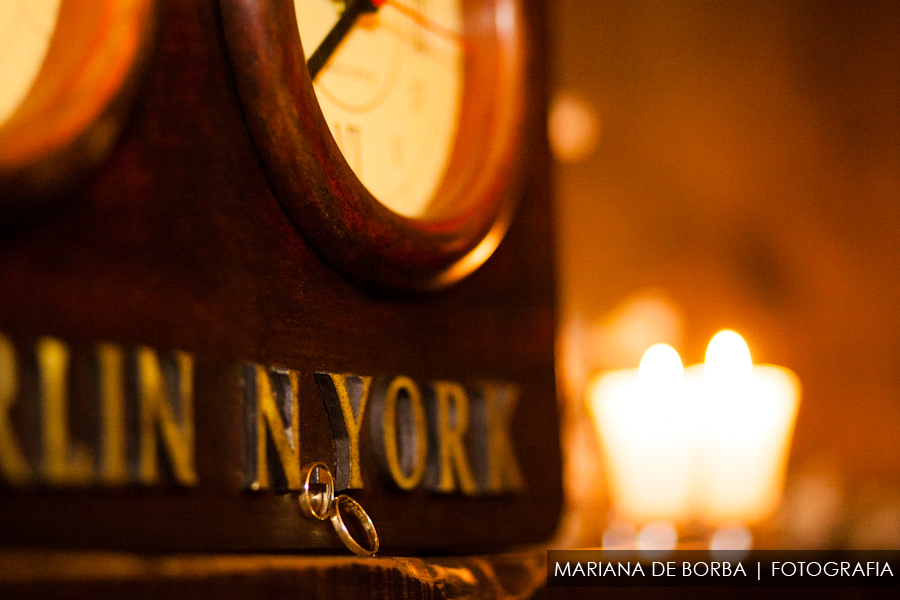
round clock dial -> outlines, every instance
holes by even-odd
[[[34,83],[48,50],[58,15],[60,0],[6,0],[0,4],[0,40],[4,40],[4,44],[7,50],[0,54],[0,80],[5,83],[0,88],[0,124],[4,123],[17,109]]]
[[[133,95],[136,77],[148,55],[155,24],[155,0],[0,0],[0,36],[5,46],[0,55],[0,202],[0,208],[13,207],[55,193],[104,159],[116,139],[127,112],[128,101]]]
[[[348,33],[330,55],[325,58],[326,39],[345,13],[344,3],[331,0],[294,0],[301,39],[319,105],[338,146],[352,169],[369,191],[391,210],[408,217],[422,217],[446,173],[458,128],[464,81],[464,49],[462,0],[414,0],[373,2],[367,11],[361,13]]]
[[[517,161],[516,148],[524,122],[524,26],[518,0],[221,0],[227,40],[247,122],[280,202],[306,241],[333,266],[357,282],[395,289],[435,289],[462,279],[483,263],[502,239],[516,204]]]

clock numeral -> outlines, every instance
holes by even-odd
[[[339,148],[350,166],[357,175],[362,178],[361,168],[362,169],[361,133],[358,125],[338,123],[332,123],[332,133]]]

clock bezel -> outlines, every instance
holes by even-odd
[[[158,0],[62,0],[49,47],[38,74],[29,91],[14,112],[0,127],[0,208],[4,213],[25,211],[63,193],[106,160],[119,138],[138,92],[140,76],[148,64],[155,41],[159,18]]]
[[[358,284],[396,290],[434,290],[453,284],[473,272],[489,257],[505,235],[518,203],[519,159],[516,150],[524,128],[526,51],[523,15],[519,0],[463,0],[470,56],[466,63],[460,124],[447,173],[427,213],[419,218],[404,217],[388,209],[365,188],[341,154],[322,115],[306,65],[292,0],[221,0],[223,25],[245,119],[278,200],[301,235],[327,263]]]

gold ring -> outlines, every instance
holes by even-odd
[[[300,471],[303,482],[302,489],[298,499],[303,513],[308,517],[320,520],[325,520],[329,518],[334,497],[334,481],[331,472],[323,462],[315,462],[307,465]],[[316,483],[326,486],[324,491],[311,492],[312,474],[316,472]]]
[[[364,557],[371,557],[376,553],[379,547],[379,539],[373,523],[361,505],[350,496],[342,494],[335,499],[335,503],[330,519],[335,530],[347,548],[357,555]],[[365,532],[370,549],[363,548],[352,536],[343,520],[341,513],[341,506],[342,502],[346,504],[349,512],[353,514]]]

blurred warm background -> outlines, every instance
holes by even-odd
[[[801,378],[803,392],[788,467],[784,502],[766,530],[782,546],[900,548],[900,136],[900,3],[774,0],[735,3],[682,0],[615,2],[560,0],[554,4],[556,97],[549,124],[556,151],[561,313],[560,369],[566,421],[567,480],[572,511],[566,531],[579,544],[596,542],[609,520],[605,476],[584,406],[585,389],[592,376],[607,369],[636,368],[645,349],[659,341],[678,349],[685,365],[702,362],[707,343],[718,329],[733,328],[746,338],[755,362],[788,366]]]

